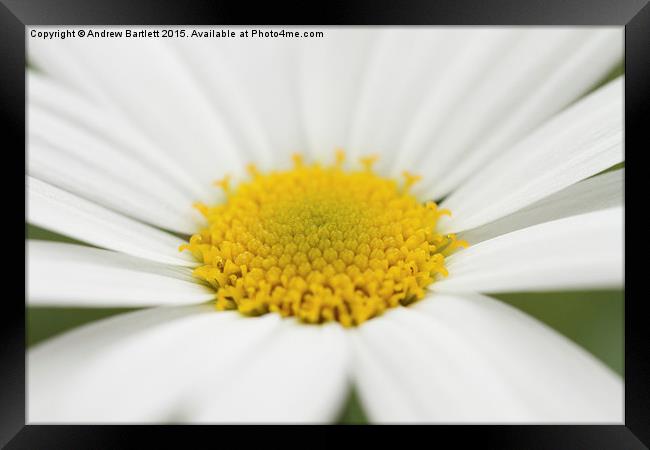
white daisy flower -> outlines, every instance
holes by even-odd
[[[30,306],[147,307],[82,326],[32,347],[28,352],[28,417],[30,423],[195,422],[326,422],[335,419],[353,386],[371,422],[622,422],[623,386],[621,378],[580,347],[529,316],[484,294],[492,293],[622,287],[623,279],[622,170],[598,174],[622,161],[622,78],[591,91],[622,59],[622,29],[325,28],[320,38],[30,39],[28,81],[28,222],[93,246],[28,240],[28,301]]]

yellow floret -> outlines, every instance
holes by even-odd
[[[305,163],[301,155],[293,155],[294,169],[261,174],[252,164],[247,167],[252,179],[231,188],[229,176],[216,183],[228,194],[225,203],[213,206],[194,205],[207,219],[209,225],[180,248],[191,252],[202,264],[193,274],[217,290],[216,309],[237,309],[244,314],[257,315],[273,312],[286,316],[294,316],[307,323],[319,323],[336,320],[345,326],[357,326],[391,308],[411,303],[425,296],[425,288],[439,276],[447,276],[445,257],[458,248],[468,245],[454,236],[436,233],[437,220],[450,211],[439,209],[434,202],[420,203],[408,190],[420,177],[405,172],[403,185],[375,174],[371,168],[377,157],[361,158],[361,170],[344,170],[344,152],[338,149],[334,165],[327,167]]]

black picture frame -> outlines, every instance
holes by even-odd
[[[376,1],[356,2],[336,0],[325,3],[263,3],[200,1],[58,0],[0,0],[0,75],[0,114],[5,144],[3,178],[17,186],[27,167],[21,149],[25,149],[25,27],[30,25],[119,24],[155,25],[182,24],[279,24],[296,23],[314,25],[603,25],[625,26],[625,119],[626,187],[637,178],[637,167],[629,162],[630,155],[650,148],[645,130],[650,111],[650,7],[647,0],[498,0]],[[467,425],[442,425],[429,429],[410,427],[409,434],[417,429],[419,436],[395,442],[404,444],[420,438],[432,445],[451,440],[455,447],[469,444],[497,448],[638,449],[650,444],[650,363],[645,308],[646,299],[639,290],[633,291],[633,271],[645,264],[634,264],[626,242],[625,323],[625,423],[620,425],[503,425],[489,426]],[[3,292],[0,314],[0,444],[10,449],[73,448],[113,448],[134,447],[138,441],[153,443],[175,443],[187,447],[203,440],[214,445],[224,442],[225,426],[216,431],[213,426],[50,426],[25,424],[25,307],[20,298],[26,287],[12,281],[18,276],[5,279],[4,286],[16,289]],[[263,426],[263,432],[250,435],[270,439],[276,436],[285,444],[288,437],[297,442],[330,445],[341,440],[331,434],[343,434],[346,441],[352,437],[379,438],[388,446],[394,427],[345,426],[329,427],[295,427],[291,429]],[[6,190],[7,199],[15,201],[15,211],[2,222],[9,224],[7,240],[17,247],[5,250],[14,267],[20,244],[15,236],[24,224],[25,197]],[[626,235],[642,236],[643,220],[632,220],[629,208],[625,207]],[[626,202],[638,196],[643,203],[643,186],[633,191],[627,189]],[[322,434],[322,440],[296,438],[306,432]],[[242,442],[249,438],[236,429],[233,433]]]

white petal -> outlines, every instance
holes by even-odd
[[[193,420],[193,411],[187,408],[187,400],[205,392],[208,385],[219,379],[240,376],[238,369],[241,362],[256,356],[255,349],[267,339],[279,322],[279,316],[270,315],[260,318],[246,318],[235,312],[217,312],[212,305],[157,308],[121,315],[84,326],[38,345],[28,351],[28,418],[31,423],[129,423],[183,422]]]
[[[353,157],[363,154],[377,153],[381,156],[377,164],[378,171],[398,174],[401,170],[414,168],[409,157],[414,150],[408,139],[413,137],[414,122],[426,116],[426,125],[418,131],[427,133],[435,124],[438,113],[446,114],[453,105],[444,102],[464,90],[476,80],[485,67],[499,58],[502,48],[508,41],[504,36],[517,33],[497,30],[437,29],[396,28],[382,31],[373,45],[370,59],[353,120],[350,125],[352,133],[348,146]],[[434,111],[428,110],[429,102],[432,97],[436,98]],[[474,56],[471,70],[467,64],[470,52]],[[395,157],[402,163],[395,164]]]
[[[184,241],[169,234],[120,215],[32,177],[27,177],[27,218],[30,223],[94,245],[163,263],[185,266],[194,266],[198,264],[187,252],[179,252],[178,248]]]
[[[619,78],[577,103],[557,116],[498,158],[441,203],[453,212],[453,218],[441,224],[444,230],[461,231],[479,226],[510,214],[574,183],[604,170],[623,160],[622,78]]]
[[[28,55],[29,65],[34,67],[40,72],[45,72],[52,76],[54,76],[68,87],[82,92],[86,95],[109,102],[107,93],[101,91],[87,69],[71,50],[70,45],[70,40],[50,40],[30,39],[28,50]],[[54,45],[56,43],[64,45]]]
[[[398,155],[397,162],[390,162],[394,175],[405,169],[417,171],[426,176],[414,191],[428,198],[437,199],[445,195],[473,171],[497,154],[521,138],[536,126],[583,94],[622,59],[622,33],[620,29],[542,29],[528,30],[488,28],[464,33],[470,40],[432,74],[434,82],[421,87],[414,84],[413,88],[425,99],[416,114],[398,120],[408,120],[411,124],[394,153]]]
[[[599,210],[623,205],[623,185],[624,169],[613,171],[584,180],[566,188],[514,213],[480,227],[461,233],[460,237],[473,245],[479,242],[504,234],[541,223]]]
[[[178,163],[144,135],[119,113],[95,103],[63,85],[55,80],[27,70],[29,112],[36,107],[66,123],[79,128],[72,138],[83,132],[90,133],[99,140],[110,144],[110,149],[100,148],[111,153],[99,153],[97,148],[93,148],[92,159],[86,154],[85,162],[89,164],[106,165],[118,158],[129,160],[131,165],[135,165],[140,171],[136,176],[148,182],[155,176],[161,177],[167,184],[162,193],[169,196],[178,195],[168,191],[178,190],[189,196],[190,199],[207,201],[214,189],[202,184],[193,177],[190,168]],[[38,127],[30,125],[29,132],[39,134],[56,145],[61,129],[55,129],[48,133]],[[69,144],[78,141],[70,139],[62,144]],[[157,183],[156,189],[162,189]],[[147,167],[151,173],[146,172]]]
[[[372,421],[382,422],[408,422],[483,423],[488,422],[571,423],[594,422],[620,423],[622,419],[623,388],[621,379],[592,356],[565,338],[544,325],[509,306],[484,296],[453,296],[436,294],[408,308],[400,308],[389,312],[383,317],[370,321],[359,329],[359,360],[374,358],[377,368],[360,363],[357,373],[360,393]],[[398,410],[391,409],[392,402],[382,400],[385,394],[402,399]],[[380,376],[384,377],[383,383],[376,383]],[[405,408],[410,414],[401,414]]]
[[[482,242],[459,251],[448,258],[447,265],[450,276],[433,284],[432,288],[437,291],[486,292],[507,292],[595,288],[610,288],[623,286],[623,209],[619,207],[574,216],[525,228]]]
[[[209,39],[204,41],[176,39],[167,42],[173,48],[178,58],[188,65],[201,89],[224,120],[237,144],[237,149],[243,161],[255,163],[260,169],[272,169],[276,158],[270,137],[281,130],[272,130],[268,123],[261,118],[257,107],[259,99],[251,98],[250,93],[237,71],[227,59],[222,41]],[[197,32],[209,32],[211,28],[196,27]],[[251,57],[251,53],[243,52],[241,58]]]
[[[396,334],[389,328],[378,324],[379,318],[364,324],[362,330],[351,330],[351,337],[353,353],[352,360],[353,380],[355,387],[359,393],[364,412],[372,422],[414,422],[418,417],[418,409],[413,403],[413,399],[406,395],[394,370],[395,361],[390,361],[392,357],[387,355],[388,351],[384,345],[377,345],[371,348],[371,344],[382,344],[375,329],[380,331],[383,337],[383,342],[391,342]]]
[[[340,411],[349,390],[347,370],[348,350],[345,332],[338,323],[319,326],[298,324],[294,319],[286,319],[279,334],[256,349],[257,354],[241,367],[238,376],[215,380],[207,387],[209,403],[204,393],[199,400],[203,408],[195,419],[200,422],[229,422],[234,423],[249,422],[278,423],[282,422],[297,423],[328,422],[334,420]]]
[[[236,38],[203,43],[193,40],[183,43],[175,42],[177,53],[184,53],[181,57],[190,63],[190,68],[198,81],[207,86],[205,90],[212,98],[225,101],[222,105],[213,108],[223,108],[223,120],[227,122],[234,140],[241,143],[243,154],[240,159],[255,157],[243,162],[253,162],[264,169],[291,166],[291,153],[305,151],[306,143],[305,132],[300,114],[299,97],[299,40],[282,39]],[[287,31],[305,31],[303,28],[287,28]],[[241,135],[252,133],[251,140],[245,139]],[[234,103],[240,103],[231,110],[230,106]],[[193,46],[193,51],[187,51],[187,46]],[[235,124],[240,117],[244,122]],[[242,28],[232,28],[236,33]],[[252,148],[257,145],[264,145],[259,148]]]
[[[209,184],[203,185],[151,143],[118,115],[97,107],[38,75],[29,74],[28,141],[28,174],[124,214],[166,229],[189,234],[196,232],[205,221],[192,206],[195,201],[214,202],[220,197],[219,190]]]
[[[135,307],[171,304],[183,304],[200,303],[214,299],[214,290],[193,281],[190,269],[161,264],[111,251],[76,245],[53,242],[28,240],[26,251],[28,264],[27,271],[28,288],[27,301],[30,306],[40,305],[95,307]]]
[[[413,169],[423,160],[422,156],[425,151],[435,148],[437,156],[442,157],[438,147],[431,142],[444,127],[451,114],[463,98],[475,98],[467,94],[478,86],[488,70],[497,62],[501,62],[503,54],[508,52],[526,33],[519,30],[497,29],[480,29],[468,34],[458,42],[451,41],[453,56],[441,66],[436,76],[436,83],[431,84],[422,96],[421,102],[418,106],[405,133],[402,137],[395,162],[392,166],[392,173],[395,174],[404,169]],[[427,167],[427,178],[429,173],[431,168]]]
[[[66,149],[77,148],[89,149],[94,147],[83,147],[70,144],[66,147],[56,147],[37,138],[30,137],[28,152],[28,173],[32,176],[125,215],[165,229],[187,234],[196,233],[201,227],[200,215],[192,206],[194,202],[189,198],[178,198],[175,202],[172,196],[162,198],[160,194],[165,192],[165,188],[159,189],[145,177],[133,176],[139,172],[132,164],[119,165],[117,157],[110,163],[101,165],[89,164],[89,160],[99,162],[100,158],[93,158],[98,154],[81,156],[72,154]],[[31,114],[35,114],[34,108],[30,108]]]
[[[352,122],[357,106],[365,105],[361,93],[364,88],[369,71],[367,65],[376,41],[377,31],[370,29],[344,29],[338,30],[326,29],[324,38],[303,40],[300,47],[299,86],[301,118],[304,124],[307,140],[307,149],[310,154],[321,160],[332,161],[335,148],[345,147],[348,142]]]
[[[78,85],[105,108],[110,108],[121,114],[180,165],[189,169],[196,178],[206,185],[223,174],[230,172],[238,174],[243,171],[245,163],[239,157],[233,136],[227,128],[225,119],[218,114],[201,90],[192,73],[175,54],[165,39],[73,39],[60,41],[30,40],[30,56],[34,63],[48,75],[74,86],[83,77],[88,77],[85,83]],[[68,64],[60,64],[56,60],[59,55],[67,57]]]
[[[474,104],[469,115],[479,122],[495,121],[474,138],[467,131],[465,120],[463,120],[461,139],[471,143],[469,147],[463,147],[462,156],[456,159],[446,170],[439,172],[440,176],[427,177],[429,189],[424,182],[420,191],[429,198],[440,198],[448,194],[484,166],[496,155],[523,137],[541,123],[567,106],[585,93],[601,79],[618,63],[623,60],[623,34],[621,28],[607,28],[591,30],[571,30],[580,38],[563,44],[555,56],[561,59],[545,64],[535,71],[535,76],[541,76],[534,86],[529,86],[525,95],[518,95],[512,84],[504,84],[506,91],[491,99],[498,102],[509,101],[507,108],[502,114],[497,114],[494,105],[479,104],[490,113],[481,115]],[[435,152],[431,152],[430,164],[439,165]],[[489,83],[489,90],[496,89],[495,83]],[[531,82],[536,77],[528,77],[525,82]],[[526,89],[520,83],[517,87]],[[530,49],[531,54],[536,50]],[[575,42],[577,46],[570,43]]]

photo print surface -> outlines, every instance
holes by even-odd
[[[619,27],[82,27],[29,27],[27,31],[27,371],[27,422],[37,424],[90,423],[623,423],[623,29]]]

